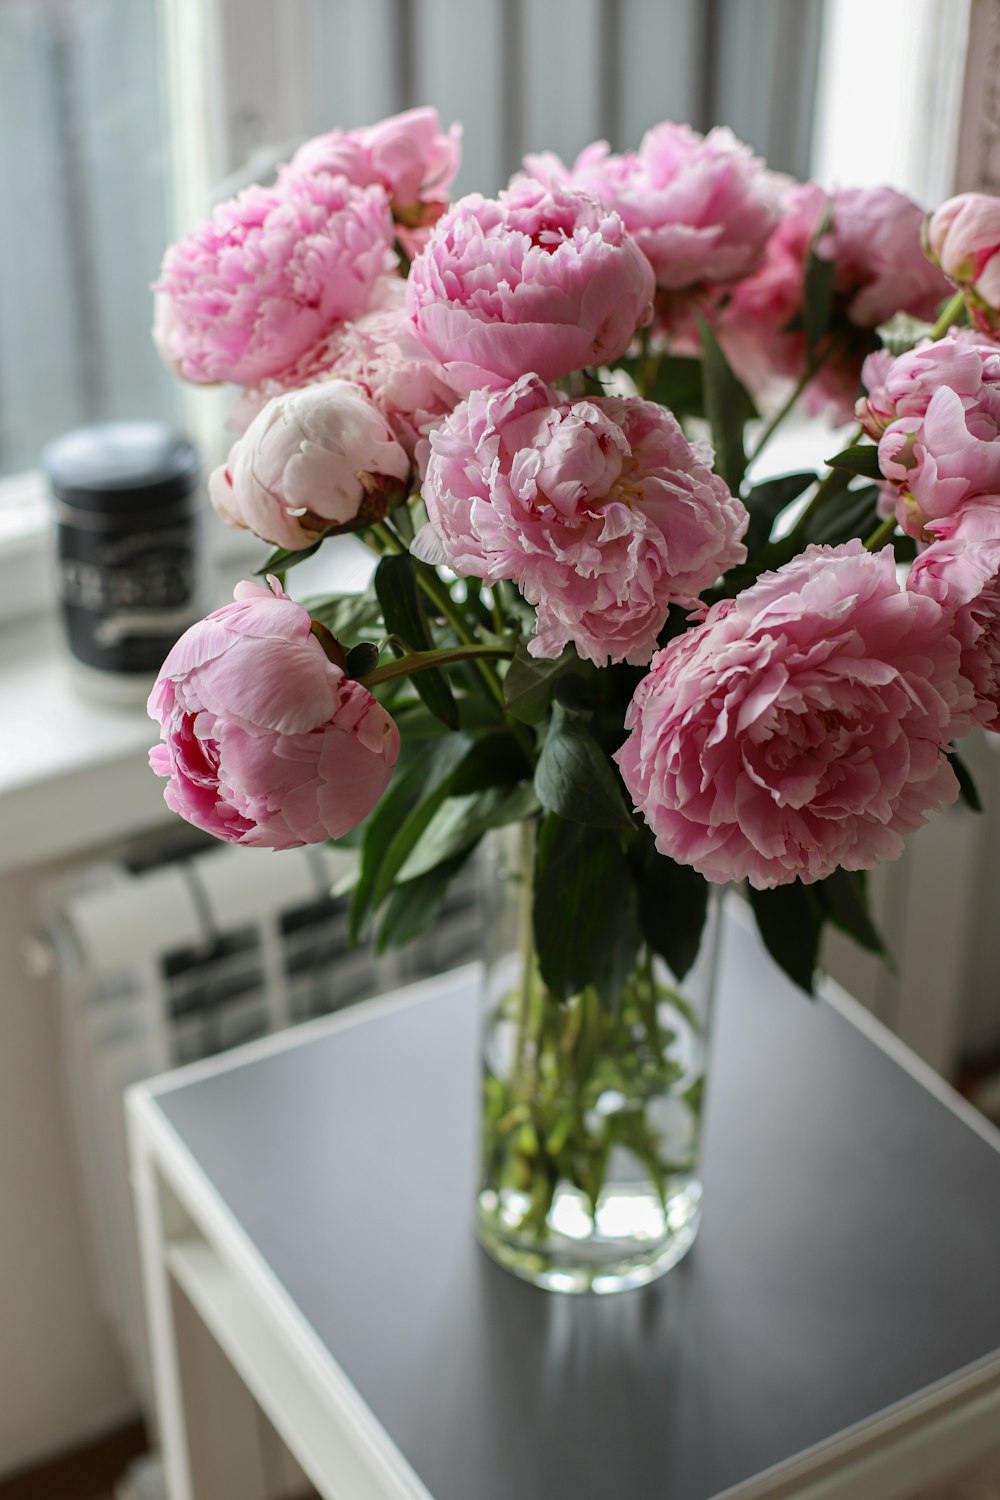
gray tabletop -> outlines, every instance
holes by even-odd
[[[706,1500],[1000,1349],[1000,1154],[831,1006],[807,1001],[763,957],[752,934],[730,921],[724,942],[722,991],[709,1084],[702,1233],[688,1259],[653,1287],[608,1298],[565,1298],[523,1285],[493,1264],[474,1242],[472,1224],[477,1126],[476,994],[470,988],[428,999],[162,1094],[158,1104],[285,1288],[436,1500]]]

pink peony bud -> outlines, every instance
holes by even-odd
[[[354,187],[346,179],[322,175],[268,189],[253,187],[218,207],[209,221],[167,251],[155,289],[154,338],[164,360],[188,380],[204,383],[226,381],[251,386],[268,377],[279,377],[334,328],[367,310],[377,281],[395,266],[392,223],[385,194],[381,187]]]
[[[967,291],[969,311],[975,326],[994,335],[1000,328],[1000,197],[978,193],[965,193],[946,201],[927,220],[925,235],[928,252],[951,282]]]
[[[433,559],[442,547],[445,559],[460,575],[513,580],[537,611],[536,635],[527,648],[534,656],[555,657],[571,641],[581,657],[603,665],[609,661],[648,662],[672,602],[690,604],[729,567],[746,559],[740,539],[749,521],[744,507],[710,469],[711,451],[691,445],[670,413],[650,402],[612,397],[569,401],[529,374],[502,393],[474,392],[430,438],[431,450],[423,493],[431,520],[430,534],[421,533],[413,550]]]
[[[304,549],[332,531],[351,529],[382,519],[390,505],[403,499],[412,464],[384,418],[365,391],[347,381],[336,378],[271,399],[233,446],[226,465],[212,472],[208,494],[226,524],[251,530],[269,543],[292,550]]]
[[[923,417],[936,389],[945,385],[963,398],[976,399],[984,382],[995,385],[1000,379],[1000,347],[968,329],[935,341],[923,339],[913,349],[895,357],[885,347],[869,355],[862,368],[862,382],[868,393],[856,403],[855,414],[867,433],[877,441],[891,423],[901,417]]]
[[[186,820],[218,838],[247,845],[284,849],[342,836],[364,819],[384,792],[399,752],[399,734],[394,722],[369,691],[329,661],[311,629],[310,617],[272,578],[271,587],[243,582],[235,589],[235,603],[224,606],[188,630],[170,651],[148,701],[149,714],[161,724],[161,742],[149,752],[155,774],[169,778],[164,794],[168,806]]]
[[[618,213],[653,266],[658,287],[672,291],[708,285],[722,286],[749,275],[760,264],[766,242],[781,215],[778,194],[762,162],[725,127],[716,127],[703,137],[686,125],[664,122],[647,131],[637,153],[614,155],[603,140],[586,147],[570,169],[551,153],[526,157],[525,167],[532,177],[592,195]]]
[[[414,261],[407,284],[407,307],[416,338],[444,367],[449,380],[461,391],[504,387],[529,370],[550,382],[584,367],[611,362],[625,352],[637,331],[651,316],[654,285],[651,267],[617,216],[588,197],[523,179],[494,200],[472,194],[458,201],[436,225],[422,254]]]
[[[885,477],[897,490],[896,516],[905,532],[920,540],[927,524],[950,514],[977,496],[1000,493],[1000,359],[989,354],[983,363],[982,380],[974,393],[963,395],[943,384],[934,390],[922,415],[899,417],[884,430],[878,446],[879,465]]]
[[[906,588],[936,600],[945,610],[961,649],[961,670],[976,694],[975,722],[990,730],[1000,729],[1000,495],[981,496],[952,515],[930,523],[927,529],[935,539],[918,557],[910,570]]]
[[[944,609],[933,599],[899,590],[891,548],[872,555],[856,540],[838,547],[812,546],[779,571],[764,575],[736,598],[713,605],[702,624],[676,639],[656,655],[625,716],[629,737],[615,756],[635,805],[654,833],[659,851],[716,882],[747,878],[757,889],[823,879],[839,867],[863,870],[902,853],[902,835],[923,823],[928,812],[957,797],[958,783],[942,749],[967,728],[973,693],[960,671],[960,649]]]

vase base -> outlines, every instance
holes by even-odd
[[[573,1294],[589,1292],[604,1295],[644,1286],[662,1276],[681,1260],[694,1242],[700,1220],[701,1184],[695,1179],[669,1197],[665,1206],[648,1192],[618,1192],[599,1203],[596,1225],[585,1208],[582,1195],[570,1191],[557,1193],[546,1222],[545,1238],[523,1232],[526,1200],[522,1194],[482,1191],[477,1204],[477,1233],[481,1244],[496,1262],[515,1275],[542,1289]],[[609,1234],[604,1226],[616,1221],[632,1225],[633,1233]]]

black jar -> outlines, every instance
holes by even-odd
[[[194,447],[163,422],[131,421],[92,425],[68,433],[48,445],[41,459],[56,503],[58,587],[70,653],[86,670],[82,675],[99,690],[101,683],[134,685],[136,698],[147,688],[173,643],[203,612],[204,577],[198,459]]]

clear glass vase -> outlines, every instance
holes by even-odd
[[[501,1265],[538,1286],[557,1291],[609,1293],[643,1285],[668,1271],[693,1244],[700,1217],[699,1145],[707,1042],[716,970],[720,903],[711,898],[697,959],[680,983],[660,958],[643,948],[615,1006],[606,1005],[590,988],[560,1002],[546,988],[535,961],[531,919],[532,832],[526,827],[494,847],[488,930],[492,940],[484,980],[482,1161],[476,1220],[480,1242]]]

